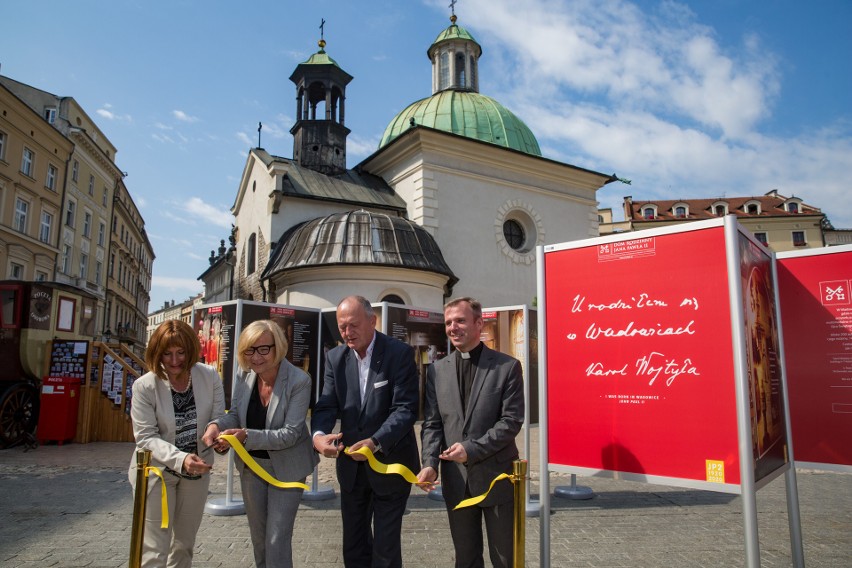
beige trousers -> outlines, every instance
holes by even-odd
[[[209,473],[197,480],[183,479],[163,470],[162,474],[166,485],[168,500],[169,525],[167,529],[162,528],[161,482],[159,477],[149,477],[148,495],[146,507],[145,532],[142,551],[142,568],[191,568],[194,545],[208,494],[210,479]]]

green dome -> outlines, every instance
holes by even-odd
[[[529,127],[515,115],[494,99],[475,92],[450,90],[444,90],[410,105],[391,120],[382,137],[379,148],[384,147],[411,127],[411,119],[418,125],[436,129],[494,144],[540,157],[541,152],[537,141]]]

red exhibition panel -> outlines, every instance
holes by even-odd
[[[549,457],[552,464],[704,482],[740,485],[736,399],[724,230],[722,226],[548,252],[545,256]]]
[[[849,292],[852,281],[852,251],[779,258],[777,271],[781,309],[794,457],[797,462],[852,466],[852,297]]]

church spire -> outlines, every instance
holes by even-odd
[[[345,87],[353,79],[325,51],[324,29],[326,21],[322,19],[320,29],[319,51],[297,66],[289,79],[296,84],[297,94],[296,122],[291,129],[294,139],[293,159],[297,164],[329,175],[341,174],[346,170],[346,139],[350,130],[344,126],[345,110]]]

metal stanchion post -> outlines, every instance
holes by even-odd
[[[136,455],[136,461],[137,465],[133,515],[132,522],[130,550],[130,554],[128,568],[137,568],[141,567],[142,548],[144,537],[147,494],[147,469],[149,465],[151,457],[151,450],[137,450]]]
[[[524,568],[525,562],[525,546],[526,500],[525,493],[528,461],[524,460],[515,460],[513,463],[513,469],[512,482],[514,486],[514,547],[513,568]]]
[[[312,476],[311,490],[303,492],[302,499],[306,501],[313,501],[326,500],[335,498],[336,494],[333,487],[320,487],[318,479],[318,466],[315,466]]]

